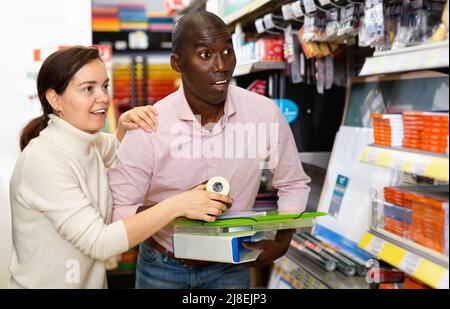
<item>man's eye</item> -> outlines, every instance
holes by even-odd
[[[200,57],[205,58],[209,58],[211,54],[207,51],[204,51],[200,53]]]
[[[229,48],[227,49],[225,49],[223,53],[225,54],[223,55],[231,55],[233,53],[233,49]]]

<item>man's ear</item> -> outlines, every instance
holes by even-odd
[[[182,73],[180,62],[180,58],[179,57],[177,54],[172,53],[171,56],[170,61],[172,69],[179,73]]]
[[[52,107],[55,112],[63,110],[61,109],[60,103],[59,96],[54,89],[48,89],[45,94],[45,96],[47,100]]]

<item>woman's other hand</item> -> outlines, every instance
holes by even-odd
[[[123,138],[127,130],[131,130],[141,128],[147,132],[156,132],[158,124],[157,118],[158,112],[154,106],[148,105],[144,106],[136,107],[122,114],[119,118],[119,122],[118,127],[116,132],[116,136],[120,142]]]

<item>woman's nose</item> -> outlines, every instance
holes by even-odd
[[[110,98],[108,90],[104,90],[103,88],[99,90],[98,90],[96,94],[97,97],[97,101],[101,102],[108,101],[109,101],[109,97]]]

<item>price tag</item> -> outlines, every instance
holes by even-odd
[[[316,11],[316,7],[314,1],[315,0],[304,0],[303,2],[305,9],[306,13],[316,12],[314,11]]]
[[[378,150],[373,148],[369,148],[368,151],[366,158],[366,161],[369,163],[375,164],[377,160],[378,156]]]
[[[300,72],[302,76],[305,76],[305,57],[303,53],[301,53],[300,56]]]
[[[431,161],[431,158],[425,158],[419,157],[421,158],[415,158],[413,161],[409,172],[418,175],[424,175]]]
[[[288,20],[296,18],[293,12],[292,7],[290,4],[286,4],[282,6],[282,13],[284,20]]]
[[[296,18],[302,17],[304,14],[304,13],[301,7],[300,1],[297,1],[291,4],[291,8],[293,13]]]
[[[402,270],[411,275],[414,274],[420,262],[420,257],[412,253],[408,252],[405,256],[402,261],[398,267]]]
[[[437,288],[442,289],[449,289],[449,271],[447,270],[444,274],[437,286]]]
[[[272,18],[272,14],[269,13],[269,14],[264,15],[263,19],[266,30],[267,29],[275,28],[275,25]]]
[[[326,6],[326,5],[330,4],[330,0],[319,0],[319,2],[322,6]]]
[[[354,9],[356,7],[352,4],[345,7],[341,8],[341,20],[351,19],[352,18],[354,14]]]
[[[391,166],[393,169],[402,170],[404,165],[405,165],[407,158],[405,155],[397,152],[393,154],[393,158],[391,162]]]
[[[383,247],[385,243],[382,239],[375,237],[374,237],[367,247],[366,250],[371,253],[373,253],[376,257]]]
[[[255,26],[258,33],[264,33],[265,31],[263,20],[263,19],[260,18],[255,20]]]

